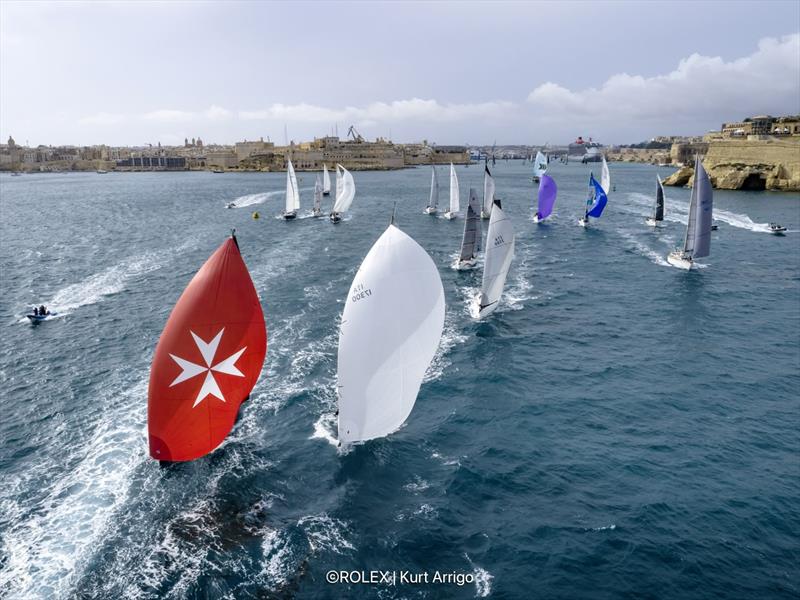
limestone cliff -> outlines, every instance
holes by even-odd
[[[710,142],[703,163],[713,186],[718,189],[741,190],[763,190],[800,191],[800,139],[769,139],[723,140]],[[691,185],[693,181],[693,167],[686,166],[664,180],[664,184],[676,186]]]

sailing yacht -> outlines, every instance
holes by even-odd
[[[549,217],[552,212],[554,204],[556,200],[557,192],[557,187],[555,181],[548,175],[542,173],[538,193],[538,209],[533,218],[534,223],[540,223]]]
[[[646,224],[654,228],[658,226],[658,223],[664,220],[665,197],[664,193],[663,184],[658,174],[657,175],[657,183],[655,204],[653,216],[646,219]]]
[[[547,159],[541,151],[537,151],[536,157],[534,163],[534,167],[532,181],[538,183],[547,170]]]
[[[445,212],[444,217],[449,220],[456,218],[460,208],[459,196],[460,198],[459,185],[457,175],[453,163],[450,163],[450,200],[449,209]]]
[[[300,205],[299,192],[295,172],[291,160],[289,160],[287,167],[287,178],[286,187],[285,210],[281,218],[287,220],[291,220],[296,218]]]
[[[476,306],[478,318],[482,318],[489,315],[496,310],[503,291],[506,279],[514,253],[515,238],[512,221],[502,211],[500,200],[495,200],[488,229],[481,290],[476,299]]]
[[[481,219],[489,219],[491,214],[495,196],[495,185],[493,177],[487,166],[489,165],[485,165],[483,199],[480,213]]]
[[[589,217],[598,218],[600,217],[607,203],[607,196],[601,185],[594,179],[593,174],[590,174],[589,190],[586,202],[584,216],[579,220],[578,224],[582,227],[588,227],[589,223]]]
[[[713,193],[711,183],[698,154],[695,161],[694,180],[689,208],[687,229],[683,247],[675,250],[667,256],[667,261],[675,267],[687,270],[691,270],[695,259],[705,257],[710,254],[710,247],[713,211]]]
[[[412,411],[424,377],[439,345],[444,325],[445,301],[443,286],[437,267],[426,251],[414,240],[395,225],[393,221],[366,255],[355,276],[346,300],[341,320],[337,364],[338,390],[338,437],[340,444],[350,444],[387,436],[401,427]]]
[[[477,256],[480,249],[482,233],[479,218],[480,206],[477,199],[477,195],[474,188],[470,188],[469,193],[469,203],[467,209],[466,217],[459,258],[456,268],[459,270],[465,270],[474,268],[477,263]]]
[[[337,223],[341,221],[341,215],[349,210],[355,195],[355,185],[352,175],[342,165],[337,164],[336,189],[336,197],[330,218],[333,223]]]
[[[323,164],[323,173],[322,196],[330,196],[331,183],[330,176],[326,164]]]
[[[428,204],[424,212],[425,214],[434,215],[437,213],[439,189],[437,172],[433,164],[431,167],[432,171],[431,178],[431,186]]]
[[[318,174],[315,181],[314,196],[313,213],[312,213],[314,217],[319,217],[322,215],[321,208],[321,204],[323,193],[323,185]]]

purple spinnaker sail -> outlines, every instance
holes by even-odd
[[[537,217],[541,220],[549,216],[552,212],[557,194],[557,187],[555,181],[548,175],[545,174],[541,176],[538,194],[538,208]]]

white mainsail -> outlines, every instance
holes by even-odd
[[[287,168],[286,197],[285,203],[286,213],[290,213],[299,210],[300,206],[299,190],[298,187],[294,168],[290,159]]]
[[[349,171],[337,164],[337,193],[335,203],[332,212],[340,214],[348,211],[354,198],[355,192],[355,186],[353,178]],[[338,174],[339,169],[341,169],[341,178]]]
[[[606,193],[607,196],[610,192],[611,182],[610,174],[607,162],[604,155],[602,158],[602,167],[600,184],[603,189]]]
[[[450,163],[450,204],[449,213],[454,214],[458,213],[460,209],[459,196],[460,198],[458,178],[453,163]]]
[[[424,376],[438,347],[443,330],[445,307],[444,291],[437,267],[425,250],[392,223],[375,243],[364,259],[352,283],[342,316],[338,352],[338,390],[339,394],[338,437],[341,443],[357,442],[385,436],[397,430],[404,422],[412,410]]]
[[[330,192],[331,186],[331,182],[329,173],[326,164],[323,164],[323,176],[322,193],[327,196]]]
[[[480,318],[492,313],[497,307],[502,294],[508,271],[514,255],[514,247],[515,241],[513,225],[509,218],[505,215],[501,208],[500,202],[496,200],[492,212],[487,234],[482,284],[478,309]]]
[[[323,186],[320,179],[320,177],[318,174],[315,181],[313,211],[314,215],[319,215],[321,212],[321,205],[323,193]]]
[[[431,188],[429,197],[428,208],[436,209],[438,205],[439,187],[438,182],[438,178],[437,173],[435,167],[432,166]]]
[[[493,203],[494,205],[495,186],[494,179],[487,166],[485,166],[483,198],[483,204],[480,213],[482,218],[489,218],[491,214]]]
[[[541,151],[537,151],[534,164],[534,169],[533,174],[535,178],[539,178],[544,175],[547,170],[547,160]]]

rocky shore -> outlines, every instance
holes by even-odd
[[[714,188],[730,190],[757,190],[800,191],[800,140],[788,139],[760,139],[756,140],[723,140],[709,142],[707,151],[703,159],[703,164]],[[684,166],[663,181],[665,185],[677,186],[692,185],[694,170],[692,166]]]

